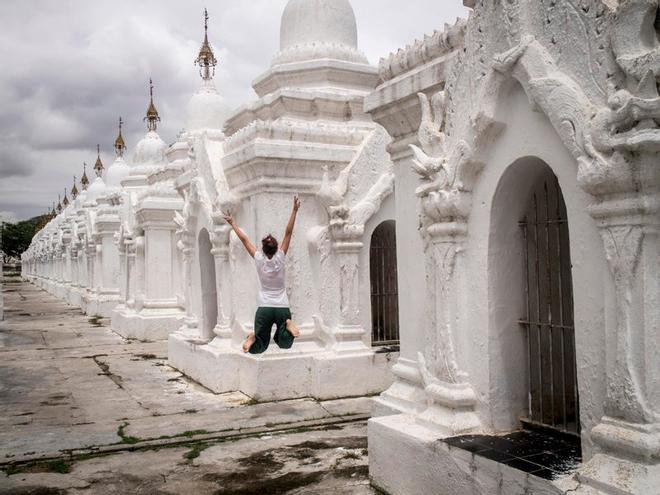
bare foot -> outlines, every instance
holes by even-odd
[[[242,348],[244,353],[248,353],[251,347],[254,343],[256,341],[256,337],[254,332],[251,332],[243,344]]]
[[[286,327],[289,332],[296,338],[300,336],[300,331],[293,321],[291,320],[287,320],[286,323]]]

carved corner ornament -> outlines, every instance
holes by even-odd
[[[428,404],[427,408],[417,417],[417,421],[438,431],[443,436],[451,436],[478,431],[482,425],[475,411],[477,403],[477,397],[475,391],[469,383],[450,383],[439,379],[430,371],[423,354],[418,352],[418,365]]]
[[[474,157],[473,146],[465,139],[458,139],[450,149],[447,145],[448,138],[443,128],[446,120],[446,108],[448,99],[445,91],[440,91],[430,99],[423,93],[418,94],[421,107],[422,118],[418,132],[418,140],[421,147],[410,144],[414,156],[412,165],[413,169],[419,176],[421,183],[416,192],[420,199],[423,217],[423,224],[427,226],[438,222],[466,220],[471,208],[471,189],[483,165]]]

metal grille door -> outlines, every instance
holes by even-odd
[[[371,296],[372,330],[372,346],[399,344],[399,337],[398,291],[397,270],[396,231],[394,221],[386,221],[379,225],[372,235],[370,251],[370,274]]]
[[[553,175],[538,183],[530,200],[524,220],[520,223],[523,233],[525,246],[526,302],[527,317],[520,322],[527,332],[529,359],[529,421],[572,433],[579,433],[579,406],[576,367],[571,266],[566,208],[557,178]]]

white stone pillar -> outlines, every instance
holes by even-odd
[[[191,330],[197,328],[197,319],[194,315],[193,311],[192,294],[192,265],[195,250],[193,246],[194,238],[185,234],[182,237],[186,239],[181,241],[179,246],[182,257],[183,269],[183,282],[184,288],[185,310],[184,325]]]
[[[636,163],[614,161],[608,165],[617,168],[625,179],[625,166],[630,167],[630,175],[638,174],[640,189],[628,190],[622,194],[601,196],[600,201],[589,208],[600,229],[614,287],[614,320],[606,320],[607,348],[607,396],[605,404],[605,415],[591,431],[591,437],[599,447],[594,458],[577,475],[591,485],[599,484],[604,487],[603,493],[631,494],[650,493],[660,484],[660,245],[660,200],[658,192],[660,181],[656,152],[640,153]],[[592,192],[609,191],[613,187],[621,188],[621,183],[586,183],[585,188]],[[635,473],[624,477],[623,473]]]
[[[333,249],[338,261],[339,273],[339,324],[334,333],[336,344],[332,347],[337,351],[363,351],[366,347],[363,341],[365,330],[361,325],[360,316],[360,297],[359,255],[364,246],[361,240],[362,231],[347,231],[341,229],[332,229],[334,238]]]
[[[230,325],[231,305],[230,288],[231,290],[229,260],[229,250],[230,228],[226,225],[216,226],[211,238],[213,248],[210,253],[214,256],[216,277],[217,311],[217,323],[214,329],[214,333],[218,338],[223,339],[231,340],[232,332]]]
[[[134,308],[135,304],[135,292],[136,288],[135,284],[136,250],[136,244],[132,235],[125,240],[126,258],[126,281],[125,279],[126,303],[127,307]]]
[[[144,295],[145,277],[145,238],[143,232],[135,236],[135,267],[133,281],[134,292],[133,293],[133,297],[135,309],[137,312],[142,311],[145,294]]]

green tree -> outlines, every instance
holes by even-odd
[[[16,223],[2,223],[2,232],[0,248],[4,254],[3,263],[10,257],[20,258],[21,254],[28,248],[34,236],[37,232],[39,227],[47,221],[46,216],[41,215],[24,221]]]

